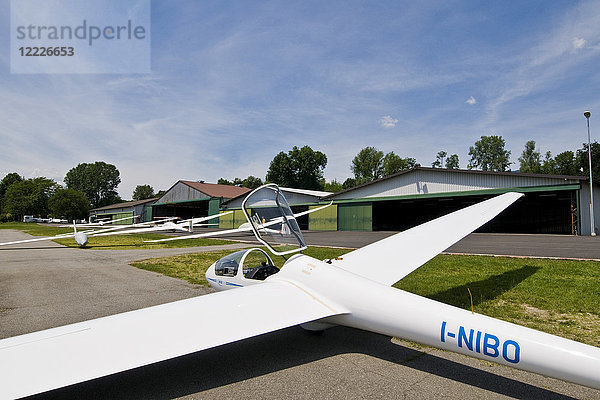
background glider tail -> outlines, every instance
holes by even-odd
[[[346,254],[339,259],[331,261],[338,267],[386,285],[392,285],[447,248],[495,217],[514,202],[524,195],[511,192],[498,196],[451,213]]]

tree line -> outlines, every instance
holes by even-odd
[[[326,155],[307,146],[301,148],[295,147],[286,153],[281,151],[272,159],[264,182],[271,182],[287,187],[337,192],[412,168],[420,165],[415,158],[399,156],[392,151],[387,153],[370,146],[363,148],[351,161],[350,170],[354,175],[341,182],[334,179],[328,182],[322,176],[327,163]],[[553,157],[549,151],[542,157],[534,141],[530,140],[526,143],[522,155],[518,158],[520,164],[518,172],[566,175],[589,175],[589,169],[587,159],[587,144],[575,151],[565,151]],[[482,136],[469,148],[467,169],[502,172],[510,170],[510,161],[511,151],[507,150],[505,140],[499,135]],[[441,149],[436,155],[436,159],[430,164],[434,168],[460,169],[460,162],[457,154],[449,154]],[[247,179],[236,178],[232,181],[221,178],[218,183],[243,186],[253,189],[263,184],[263,180],[250,175]],[[600,183],[600,144],[596,142],[591,144],[594,181]]]
[[[116,189],[121,180],[119,170],[113,165],[102,162],[96,162],[91,164],[85,163],[80,164],[68,171],[64,179],[65,187],[50,179],[43,177],[25,179],[17,173],[9,173],[0,182],[0,221],[20,221],[24,215],[32,215],[42,217],[66,218],[70,220],[86,218],[90,209],[112,204],[121,201]]]
[[[46,177],[26,179],[15,173],[9,173],[0,182],[0,221],[19,220],[25,215],[74,219],[85,218],[91,209],[122,202],[116,190],[121,181],[119,171],[114,165],[99,161],[94,163],[82,163],[68,171],[64,179],[65,187]],[[275,183],[281,186],[303,189],[336,192],[391,175],[420,165],[415,158],[398,156],[393,150],[386,153],[372,146],[365,147],[352,159],[349,167],[353,175],[342,182],[336,180],[326,181],[323,174],[327,163],[327,155],[308,146],[299,147],[295,146],[287,152],[280,151],[270,162],[264,181],[259,177],[235,178],[231,180],[220,178],[216,183],[241,186],[253,189],[267,183]],[[519,159],[519,173],[533,173],[588,176],[588,144],[575,151],[564,151],[554,156],[548,150],[543,156],[533,140],[528,140]],[[509,170],[511,152],[505,149],[506,143],[501,136],[482,136],[469,148],[467,169],[502,172]],[[431,164],[432,168],[460,169],[459,156],[440,150]],[[142,200],[161,196],[164,191],[156,193],[150,185],[138,185],[133,192],[133,200]],[[594,142],[591,146],[594,182],[600,183],[600,143]]]

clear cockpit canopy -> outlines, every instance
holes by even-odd
[[[288,203],[278,186],[274,184],[268,184],[256,189],[248,195],[242,204],[243,211],[257,239],[269,249],[273,254],[282,255],[293,253],[306,249],[306,245],[298,224]]]

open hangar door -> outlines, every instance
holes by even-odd
[[[303,230],[308,230],[309,228],[309,216],[310,215],[306,214],[296,218],[298,224],[300,229]],[[298,205],[300,206],[291,205],[290,207],[293,213],[296,214],[308,211],[310,206],[306,205]]]
[[[174,203],[170,203],[155,205],[152,207],[153,218],[172,217],[178,217],[181,219],[189,219],[197,217],[204,217],[209,215],[209,201],[195,201],[197,202]]]
[[[577,194],[575,190],[530,192],[494,219],[480,228],[475,232],[517,233],[577,234]],[[449,213],[490,198],[496,195],[480,195],[434,198],[379,201],[372,203],[372,216],[373,230],[384,231],[402,231]]]

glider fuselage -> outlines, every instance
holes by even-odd
[[[348,326],[417,342],[438,348],[576,383],[600,389],[600,349],[595,347],[475,313],[406,292],[360,276],[331,264],[303,255],[296,255],[289,259],[278,273],[268,277],[264,282],[277,281],[291,284],[312,296],[337,315],[310,322],[307,326],[323,327],[338,325]],[[237,280],[238,285],[261,283],[263,281]],[[210,284],[220,290],[237,287],[225,284],[217,286]]]

